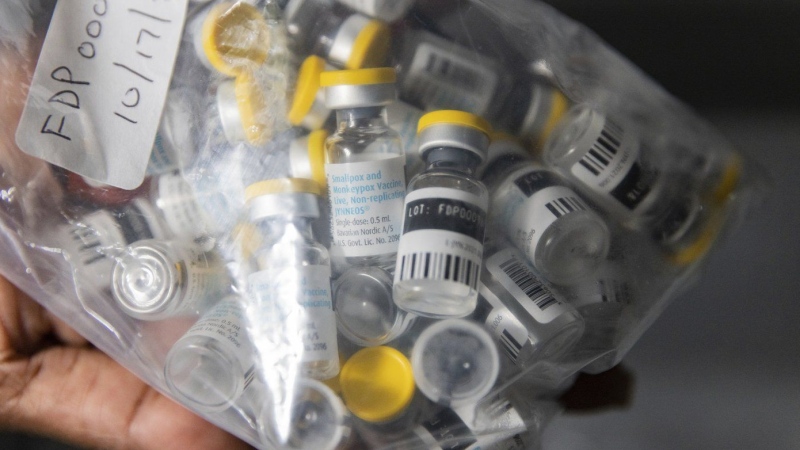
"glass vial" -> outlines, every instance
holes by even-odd
[[[150,178],[150,200],[160,214],[160,217],[173,236],[180,240],[189,241],[215,236],[218,232],[199,202],[192,187],[179,172],[173,172]]]
[[[584,331],[584,321],[574,307],[562,300],[547,288],[523,255],[516,249],[509,247],[492,254],[486,261],[481,280],[479,305],[474,316],[475,320],[484,323],[495,338],[501,350],[516,367],[525,368],[542,359],[555,359],[570,350],[580,338]]]
[[[382,21],[358,14],[326,0],[292,0],[286,4],[285,14],[289,36],[294,40],[299,54],[304,55],[315,54],[324,58],[333,65],[341,68],[352,69],[379,67],[386,64],[391,42],[391,35],[388,25]]]
[[[254,253],[254,266],[259,270],[247,277],[251,296],[251,307],[248,311],[253,340],[266,368],[272,360],[299,364],[302,375],[319,379],[329,379],[339,372],[335,316],[332,308],[330,260],[326,249],[314,239],[310,223],[319,217],[318,197],[321,193],[319,186],[309,179],[273,179],[253,184],[246,189],[246,193],[250,222],[255,225],[264,241]],[[289,367],[285,370],[294,371],[295,367]]]
[[[419,153],[428,164],[428,168],[409,183],[403,225],[394,277],[394,300],[403,309],[422,316],[440,318],[466,316],[474,310],[477,299],[477,288],[482,260],[488,193],[484,185],[473,177],[474,171],[486,156],[489,140],[490,127],[483,119],[466,112],[445,110],[426,114],[419,122]]]
[[[337,112],[337,131],[326,140],[326,161],[325,168],[331,212],[331,251],[335,264],[343,268],[377,266],[389,271],[393,269],[402,225],[403,203],[405,192],[404,158],[399,136],[387,125],[385,107],[395,100],[395,71],[389,68],[325,72],[321,76],[321,85],[326,88],[326,105]]]
[[[337,0],[338,2],[347,6],[363,14],[380,19],[387,22],[393,22],[401,19],[406,15],[413,5],[415,0]]]
[[[191,245],[174,241],[163,241],[151,239],[139,241],[128,246],[122,254],[117,257],[112,274],[112,293],[117,303],[125,313],[135,318],[143,320],[161,320],[176,316],[196,314],[206,309],[211,302],[216,302],[230,285],[225,267],[219,257],[214,252],[205,252]]]
[[[521,146],[508,139],[499,139],[491,145],[483,179],[491,191],[491,210],[492,224],[523,252],[534,266],[548,281],[559,284],[570,284],[593,274],[608,254],[610,243],[610,232],[604,221],[571,189],[562,177],[535,162]]]
[[[416,321],[416,316],[397,307],[392,298],[392,279],[390,274],[378,267],[368,267],[348,270],[338,278],[334,284],[334,309],[336,313],[338,328],[342,335],[359,346],[376,346],[388,343],[404,333]]]
[[[582,105],[572,108],[551,136],[545,147],[543,156],[546,164],[558,170],[572,181],[585,194],[629,228],[644,231],[669,252],[679,252],[681,248],[688,247],[703,234],[704,209],[698,198],[687,190],[688,180],[667,176],[656,168],[651,149],[635,134],[599,112]]]
[[[493,387],[500,370],[500,363],[498,351],[492,337],[486,330],[476,323],[461,319],[450,319],[437,322],[424,330],[415,342],[411,356],[411,361],[417,386],[424,395],[434,402],[447,406],[457,407],[475,403],[487,394]]]
[[[247,335],[244,308],[241,299],[235,296],[229,296],[218,302],[216,306],[203,315],[172,348],[167,355],[164,372],[167,385],[173,395],[187,405],[199,411],[208,412],[223,411],[232,405],[253,380],[254,375],[253,350]]]
[[[242,73],[233,80],[224,80],[218,85],[216,95],[216,104],[219,117],[226,140],[233,145],[244,142],[257,146],[267,143],[272,137],[276,130],[281,126],[278,121],[282,114],[275,111],[270,107],[272,98],[278,99],[284,94],[279,92],[275,89],[282,83],[270,83],[260,75],[267,73],[262,71],[257,73]]]

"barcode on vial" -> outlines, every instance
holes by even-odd
[[[586,210],[586,208],[581,200],[575,197],[564,197],[548,202],[545,206],[557,219],[568,213],[581,210]]]
[[[511,334],[507,329],[504,329],[500,337],[500,342],[505,352],[510,357],[512,361],[516,363],[522,348],[522,344],[517,341]]]
[[[580,160],[580,164],[596,176],[598,176],[610,163],[618,152],[622,141],[623,129],[607,119],[598,138],[584,157]]]
[[[79,245],[77,248],[79,252],[84,258],[83,265],[87,266],[104,259],[106,257],[102,252],[98,251],[102,244],[100,240],[100,234],[95,230],[89,227],[77,227],[72,229],[72,239],[76,241]]]
[[[468,89],[478,89],[482,87],[482,79],[480,75],[466,66],[458,63],[450,59],[434,53],[430,53],[424,69],[431,75],[444,77],[449,81]]]
[[[560,303],[543,285],[540,281],[537,280],[523,264],[514,258],[503,263],[499,266],[503,271],[542,312],[552,305]]]
[[[446,253],[432,252],[419,252],[403,255],[400,262],[400,272],[399,280],[419,279],[442,280],[458,282],[476,289],[480,271],[480,265],[467,258]]]

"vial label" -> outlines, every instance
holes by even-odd
[[[254,374],[253,350],[247,334],[245,312],[243,304],[237,298],[229,298],[221,301],[205,314],[187,332],[181,340],[197,337],[206,337],[212,339],[218,343],[227,355],[231,355],[240,365],[243,373],[245,373],[245,388],[252,381]]]
[[[178,237],[193,238],[198,237],[204,230],[206,221],[204,212],[197,201],[191,186],[182,176],[176,173],[162,175],[158,179],[158,196],[154,203],[161,211],[164,221],[172,232]]]
[[[557,175],[545,170],[526,169],[520,173],[514,175],[511,193],[505,203],[501,200],[495,203],[503,206],[499,216],[506,228],[506,234],[519,248],[523,249],[531,261],[535,258],[537,247],[545,231],[561,217],[572,212],[587,210],[588,206],[582,201],[574,191],[564,185]]]
[[[474,56],[470,58],[460,54],[459,49],[451,44],[449,50],[427,42],[423,42],[418,45],[403,81],[403,88],[409,100],[427,110],[444,109],[456,109],[466,111],[484,117],[489,110],[500,80],[498,74],[489,68],[497,66],[493,61],[483,57]]]
[[[227,277],[227,273],[219,258],[212,254],[198,250],[191,250],[185,262],[186,272],[186,280],[184,285],[185,293],[185,303],[187,307],[197,307],[197,302],[206,299],[212,301],[230,285],[229,281]]]
[[[463,417],[470,427],[481,435],[499,442],[524,432],[527,428],[526,422],[508,398],[496,395],[489,400],[483,400],[477,408],[473,405],[458,409],[459,414]]]
[[[332,246],[345,257],[362,257],[395,253],[400,237],[405,190],[404,159],[402,155],[385,156],[380,154],[381,159],[351,163],[326,164],[325,169],[327,178],[331,212],[331,226]]]
[[[143,4],[140,0],[57,2],[32,80],[24,111],[16,135],[16,143],[26,153],[83,176],[122,189],[134,189],[142,183],[170,83],[187,11],[187,0]]]
[[[477,290],[483,253],[487,201],[469,193],[451,188],[423,188],[407,195],[403,226],[403,233],[398,250],[398,261],[394,282],[398,283],[409,279],[421,279],[451,281],[466,285]]]
[[[155,139],[151,155],[148,164],[146,174],[149,175],[157,175],[173,171],[178,169],[177,156],[170,144],[161,133],[157,133]]]
[[[622,128],[611,121],[606,119],[597,139],[582,158],[572,166],[571,171],[574,176],[592,190],[603,195],[608,195],[630,210],[635,210],[650,191],[657,173],[642,167],[639,161],[639,148],[636,144],[634,136],[625,134]]]
[[[294,354],[300,362],[331,361],[338,361],[336,321],[332,306],[330,279],[330,267],[325,265],[308,266],[262,271],[249,275],[249,285],[257,302],[258,310],[252,323],[256,328],[256,335],[272,340],[271,345],[284,348]]]
[[[565,312],[569,312],[568,306],[556,299],[535,274],[534,269],[526,262],[524,257],[517,251],[513,249],[504,249],[486,260],[486,267],[489,273],[502,285],[537,323],[548,323]]]
[[[514,364],[518,363],[519,357],[523,347],[529,339],[528,332],[525,327],[502,303],[496,296],[483,285],[481,285],[479,291],[478,308],[487,308],[489,309],[484,322],[485,327],[489,330],[499,347],[511,360]]]
[[[476,448],[472,446],[478,442],[478,440],[464,421],[453,409],[447,408],[442,410],[433,417],[423,422],[414,430],[418,437],[426,444],[426,448],[432,449],[451,450],[463,450]]]
[[[579,308],[587,306],[603,304],[624,306],[630,304],[633,298],[633,294],[630,284],[624,280],[611,277],[602,277],[590,286],[585,289],[578,289],[576,295],[569,300],[574,307]]]

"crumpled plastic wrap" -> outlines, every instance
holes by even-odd
[[[558,410],[551,401],[579,371],[599,372],[618,363],[659,315],[700,273],[704,259],[744,215],[761,193],[759,173],[723,137],[593,34],[541,2],[517,0],[383,2],[382,1],[265,1],[256,4],[189,1],[187,18],[148,173],[142,187],[132,191],[101,185],[21,152],[13,140],[55,2],[9,2],[0,21],[0,153],[0,273],[149,384],[259,448],[534,448],[545,424]],[[347,387],[360,366],[349,364],[348,380],[316,379],[301,370],[308,330],[307,311],[253,294],[253,274],[259,272],[266,242],[280,241],[252,220],[246,189],[263,180],[310,176],[298,169],[291,148],[309,132],[289,114],[301,92],[302,64],[311,53],[327,59],[329,65],[354,69],[371,65],[396,67],[399,100],[419,110],[465,109],[487,118],[496,132],[491,138],[523,149],[572,189],[607,226],[610,246],[597,270],[577,281],[552,282],[521,255],[518,264],[531,267],[541,290],[579,313],[580,333],[521,359],[525,349],[547,333],[529,328],[548,325],[521,320],[526,342],[510,341],[498,326],[506,317],[524,315],[524,308],[480,313],[481,306],[465,318],[489,331],[499,373],[486,394],[464,406],[438,401],[412,385],[407,403],[381,420],[368,420]],[[554,147],[574,144],[569,122],[588,116],[624,129],[625,145],[634,145],[647,175],[640,178],[656,204],[674,203],[654,219],[620,212],[571,167],[557,162]],[[114,286],[118,277],[130,276],[129,284],[153,282],[131,275],[114,275],[128,258],[144,255],[142,241],[179,261],[176,285],[194,276],[201,292],[170,294],[196,300],[151,311],[122,303]],[[245,57],[249,89],[236,86],[244,77],[233,59],[203,63],[196,37],[212,7],[220,17],[248,16],[232,25],[225,45],[257,48],[265,58]],[[339,323],[337,361],[343,374],[350,358],[365,348],[384,347],[411,359],[416,339],[438,320],[422,317],[379,345],[356,342]],[[337,59],[336,34],[355,15],[379,21],[377,57]],[[249,120],[232,140],[222,96],[248,97]],[[487,228],[484,258],[521,248],[499,223]],[[414,153],[414,123],[399,131],[406,151],[406,181],[423,168]],[[321,217],[311,224],[317,241],[330,247],[327,202],[320,200]],[[514,290],[498,293],[484,277],[480,296],[513,302]],[[190,379],[205,359],[222,358],[205,379]],[[329,290],[344,296],[335,260]],[[528,285],[516,278],[519,293],[535,300]],[[490,166],[477,171],[485,181],[494,175]],[[291,262],[277,278],[292,279]],[[317,128],[331,128],[333,119],[323,117]],[[684,231],[689,237],[677,243],[670,240]],[[421,67],[417,59],[424,50],[430,52]],[[488,221],[502,213],[489,208]]]

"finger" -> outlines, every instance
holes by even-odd
[[[200,450],[249,448],[246,444],[207,422],[158,393],[101,352],[87,348],[51,347],[30,359],[0,363],[0,423],[6,423],[15,428],[48,435],[80,445],[96,448],[129,449],[180,449],[189,448]]]
[[[88,345],[88,341],[81,335],[66,323],[48,311],[47,315],[52,327],[52,332],[61,343],[72,346],[83,346]]]
[[[51,332],[51,323],[44,309],[37,303],[0,275],[0,361],[4,361],[18,354],[28,355],[38,350],[43,337]]]

